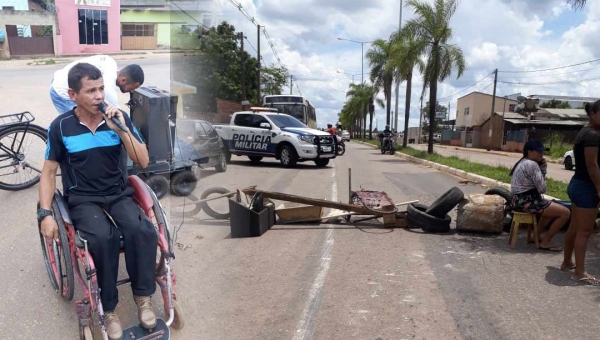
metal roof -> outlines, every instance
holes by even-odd
[[[562,119],[587,119],[587,116],[585,110],[581,109],[565,109],[545,108],[541,108],[540,111],[545,111],[549,113],[553,116]]]
[[[545,125],[568,126],[581,126],[585,125],[585,122],[574,121],[568,120],[534,120],[512,119],[504,119],[508,122],[517,125]]]
[[[505,111],[507,112],[495,112],[495,114],[501,117],[504,116],[505,119],[526,119],[526,117],[525,116],[515,112]]]

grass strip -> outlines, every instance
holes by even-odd
[[[510,184],[511,178],[509,175],[510,169],[503,166],[493,166],[472,162],[453,156],[448,157],[437,154],[438,153],[428,154],[426,151],[418,150],[408,147],[404,148],[397,145],[397,151],[411,156],[444,165],[499,181]],[[567,193],[567,188],[568,184],[564,182],[546,178],[547,190],[546,194],[563,200],[569,201]],[[370,140],[366,139],[361,141],[374,145],[379,146],[378,140]]]

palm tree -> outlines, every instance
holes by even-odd
[[[386,68],[389,70],[395,70],[397,82],[407,81],[406,93],[403,148],[407,146],[408,136],[408,127],[410,115],[410,108],[412,89],[412,77],[414,68],[417,67],[422,74],[425,68],[425,63],[421,60],[421,56],[427,46],[421,41],[416,41],[413,36],[408,35],[404,36],[401,31],[396,31],[390,38],[391,43],[390,58]]]
[[[566,0],[567,4],[571,5],[573,8],[578,9],[583,9],[583,7],[585,7],[587,0]]]
[[[449,24],[450,20],[457,8],[458,0],[435,0],[434,5],[418,0],[408,0],[407,5],[412,7],[416,17],[408,21],[403,30],[403,35],[408,39],[412,36],[416,41],[427,45],[424,52],[426,60],[425,68],[423,72],[424,81],[423,92],[427,85],[430,90],[429,100],[433,103],[437,103],[437,81],[441,82],[450,76],[455,67],[458,71],[457,78],[461,77],[465,69],[465,59],[461,49],[455,45],[447,44],[452,36],[452,29]],[[430,123],[429,132],[428,153],[433,153],[433,135],[435,128],[435,105],[430,105],[429,118]]]
[[[355,116],[362,122],[361,132],[365,130],[366,126],[366,112],[369,111],[370,120],[369,131],[369,138],[372,139],[372,129],[373,111],[367,109],[372,105],[376,104],[383,108],[385,105],[384,101],[376,97],[379,92],[377,88],[364,82],[360,84],[351,84],[350,89],[347,94],[352,96],[347,103],[349,110],[355,112]]]
[[[378,39],[373,42],[372,46],[367,53],[366,56],[369,61],[369,64],[371,68],[370,75],[370,80],[378,90],[382,88],[386,101],[386,124],[390,124],[391,120],[391,105],[393,78],[394,80],[393,70],[386,67],[388,63],[391,53],[390,53],[392,44],[382,39]]]

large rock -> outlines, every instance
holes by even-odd
[[[496,195],[470,194],[472,195],[466,195],[464,200],[459,204],[457,213],[456,226],[457,230],[473,232],[494,233],[500,233],[503,231],[504,209],[505,201],[503,198]]]

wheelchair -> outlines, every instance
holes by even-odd
[[[48,245],[43,235],[39,232],[44,260],[52,288],[66,301],[72,301],[74,294],[74,276],[76,276],[83,291],[83,298],[75,303],[75,309],[78,319],[80,340],[92,340],[94,332],[93,314],[96,314],[97,321],[96,325],[100,326],[103,339],[108,340],[104,319],[104,315],[94,262],[88,250],[88,243],[74,227],[69,216],[67,205],[60,191],[56,189],[52,203],[52,210],[58,226],[59,238]],[[138,325],[123,330],[124,339],[140,339],[149,336],[153,339],[169,339],[170,333],[169,328],[180,329],[184,327],[184,317],[175,292],[176,277],[171,270],[171,263],[174,258],[168,226],[164,211],[153,191],[137,175],[133,175],[128,177],[130,184],[135,192],[133,198],[145,216],[149,218],[155,226],[158,236],[157,256],[155,277],[163,298],[165,314],[169,317],[166,322],[157,316],[157,325],[151,332]],[[128,278],[117,281],[117,286],[131,282]],[[121,234],[121,245],[120,252],[123,253],[123,238]],[[42,224],[38,223],[38,231]],[[83,276],[80,265],[84,272]]]

